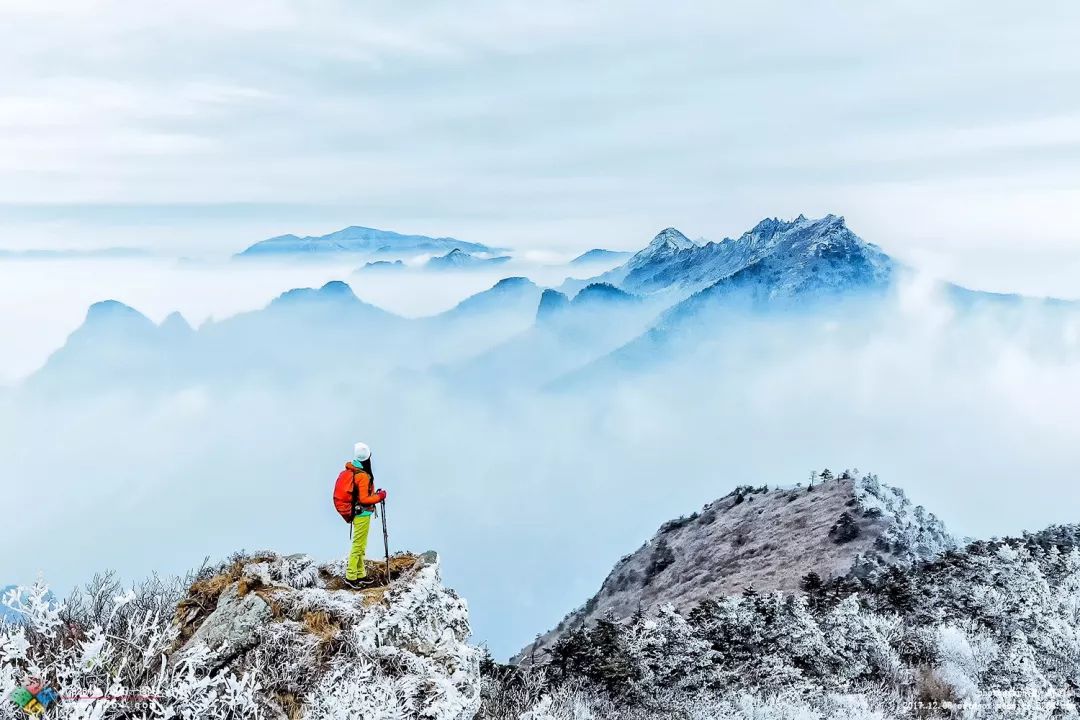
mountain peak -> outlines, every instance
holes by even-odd
[[[848,471],[817,483],[812,489],[801,486],[778,488],[741,486],[689,516],[665,522],[649,542],[617,563],[595,596],[558,627],[573,628],[608,614],[624,619],[639,609],[650,611],[668,603],[685,611],[704,599],[736,595],[749,586],[760,592],[799,592],[801,578],[811,570],[823,577],[840,576],[858,567],[864,571],[893,565],[906,566],[936,557],[958,545],[935,516],[910,502],[902,491],[880,482],[873,474],[857,479]],[[557,632],[542,639],[539,646],[547,646]]]
[[[698,247],[697,243],[691,240],[680,231],[673,227],[668,227],[659,232],[650,243],[649,247],[654,249],[661,248],[672,248],[676,250],[684,250]]]
[[[321,295],[333,297],[345,297],[354,298],[356,297],[349,285],[343,281],[337,280],[326,282],[319,290]]]
[[[137,310],[117,300],[106,300],[92,304],[88,309],[84,325],[89,326],[108,325],[112,326],[149,327],[154,325],[147,317]]]
[[[191,333],[194,330],[180,312],[174,311],[167,316],[159,326],[162,331],[171,334],[178,335]]]
[[[87,319],[102,317],[114,317],[121,316],[142,315],[138,311],[126,304],[117,300],[109,299],[91,304],[87,312]]]
[[[318,289],[310,288],[297,288],[286,291],[271,302],[271,306],[292,305],[313,301],[320,302],[332,301],[337,302],[360,302],[349,285],[342,281],[336,280],[328,282]]]
[[[678,230],[670,226],[659,232],[646,247],[631,257],[624,266],[632,271],[638,268],[667,263],[678,257],[682,257],[682,254],[699,248],[699,246]]]
[[[545,322],[564,313],[568,308],[570,303],[568,297],[564,294],[556,290],[548,288],[544,290],[541,296],[537,310],[536,321],[540,323]]]
[[[634,296],[620,289],[609,283],[603,282],[597,282],[588,285],[580,291],[573,299],[573,304],[578,305],[585,303],[586,304],[593,302],[629,302],[635,300]]]
[[[800,221],[827,227],[846,227],[845,216],[829,213],[817,220],[809,220],[802,215],[799,216]]]
[[[534,288],[537,286],[529,278],[521,276],[512,276],[500,280],[490,289],[493,291],[503,291],[524,288]]]

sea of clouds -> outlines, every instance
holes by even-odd
[[[62,593],[108,567],[133,580],[152,572],[175,574],[239,549],[271,548],[332,558],[347,552],[348,529],[329,504],[331,484],[357,438],[372,444],[378,485],[388,488],[391,549],[439,550],[448,582],[469,599],[476,636],[505,658],[594,592],[614,562],[649,538],[664,520],[690,512],[741,484],[795,484],[812,469],[857,467],[905,489],[962,535],[989,536],[1076,520],[1075,429],[1080,426],[1080,335],[1075,319],[1021,308],[1005,316],[994,312],[958,314],[933,284],[915,279],[904,283],[884,307],[784,318],[705,318],[693,338],[641,368],[620,369],[602,364],[564,388],[540,388],[445,374],[445,367],[369,376],[358,353],[357,373],[323,378],[317,369],[288,383],[268,376],[218,377],[160,391],[85,388],[56,398],[10,389],[0,395],[0,488],[10,511],[0,531],[5,583],[28,583],[40,572]],[[194,322],[259,307],[284,290],[349,277],[345,266],[185,265],[159,260],[83,261],[0,264],[2,364],[10,379],[32,372],[80,321],[89,302],[117,297],[157,320],[178,309]],[[360,298],[409,316],[434,313],[493,283],[497,275],[410,273],[360,277],[352,284]],[[499,271],[498,275],[528,273],[543,285],[560,283],[566,269],[537,265]],[[358,352],[378,339],[349,334],[343,345]],[[381,553],[378,533],[372,533],[372,555]]]

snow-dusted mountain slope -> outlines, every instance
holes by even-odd
[[[321,256],[337,254],[364,253],[415,255],[427,253],[446,253],[456,249],[467,252],[492,253],[492,249],[482,244],[463,241],[448,237],[435,238],[426,236],[401,234],[396,232],[357,226],[352,226],[321,236],[309,236],[301,237],[290,234],[279,236],[258,242],[239,253],[234,257],[246,259],[262,257],[299,256]]]
[[[814,220],[800,216],[794,220],[765,219],[740,237],[699,245],[674,228],[664,229],[644,248],[619,267],[596,278],[638,294],[667,291],[678,298],[735,277],[740,273],[751,274],[769,285],[768,291],[777,295],[791,295],[815,289],[841,292],[852,287],[890,283],[895,263],[876,246],[862,240],[847,227],[842,217],[830,215]]]
[[[466,603],[441,583],[438,557],[433,553],[391,557],[392,586],[359,591],[341,589],[342,563],[321,567],[308,556],[261,553],[240,557],[201,574],[177,602],[168,590],[152,583],[110,600],[110,588],[65,608],[49,602],[40,586],[14,603],[22,618],[19,624],[0,623],[0,686],[8,693],[32,674],[67,698],[112,698],[65,700],[48,711],[51,718],[127,717],[208,719],[281,718],[320,720],[366,718],[429,718],[433,720],[472,720],[480,706],[479,651],[467,644],[470,628]],[[380,580],[386,576],[383,563],[369,563],[369,573]],[[6,702],[0,717],[17,718],[22,711]]]
[[[816,486],[772,489],[741,487],[689,516],[665,523],[648,543],[619,561],[593,597],[535,644],[522,650],[519,660],[545,650],[565,630],[610,614],[622,619],[639,610],[650,612],[667,603],[684,612],[706,599],[738,594],[750,587],[759,592],[781,591],[798,592],[802,576],[815,571],[823,580],[844,576],[857,566],[865,573],[878,566],[903,565],[933,558],[957,544],[934,515],[911,503],[901,490],[880,483],[874,475],[855,479],[847,472],[837,479],[820,481]]]

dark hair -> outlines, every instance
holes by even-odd
[[[373,474],[371,457],[369,454],[369,457],[363,461],[362,460],[361,466],[364,471],[374,480],[374,474]]]

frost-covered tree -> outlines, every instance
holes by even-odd
[[[1080,553],[1069,532],[1056,531],[1043,543],[1034,536],[978,543],[948,551],[935,560],[889,567],[879,572],[821,580],[809,574],[802,584],[808,595],[762,594],[748,589],[742,596],[705,599],[682,617],[669,608],[651,617],[641,613],[618,623],[609,619],[599,636],[585,628],[556,645],[556,653],[572,654],[585,663],[580,672],[565,672],[550,679],[543,718],[760,718],[764,717],[805,718],[845,717],[860,718],[968,717],[977,703],[986,718],[1077,718],[1076,704],[1080,702]],[[599,670],[587,666],[592,657],[612,657],[601,648],[617,647],[619,678],[632,678],[635,691],[614,694],[592,679]]]

